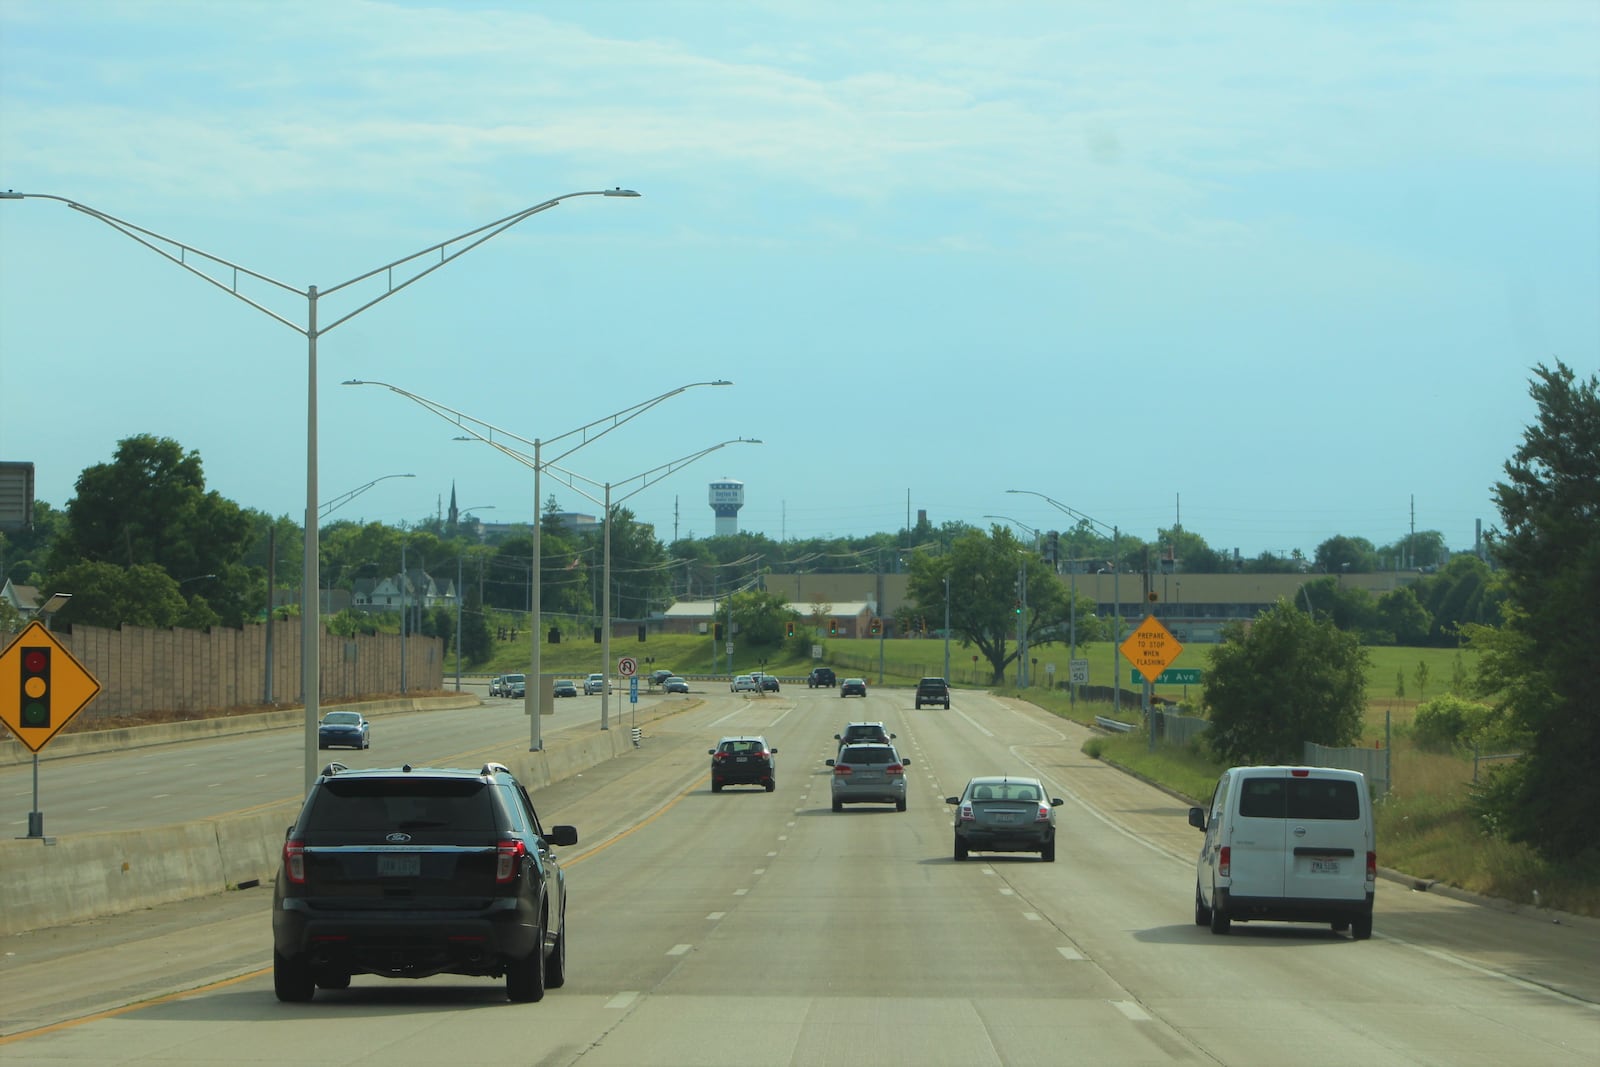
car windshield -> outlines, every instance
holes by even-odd
[[[521,674],[512,674],[504,676],[503,682],[510,683],[525,682],[525,675]]]

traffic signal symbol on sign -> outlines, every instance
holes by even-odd
[[[34,646],[23,646],[20,651],[19,706],[19,722],[23,727],[33,729],[47,729],[51,726],[50,691],[50,671],[51,651],[50,647]]]

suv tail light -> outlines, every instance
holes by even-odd
[[[975,818],[972,804],[968,802],[961,805],[959,811],[959,819],[962,821],[974,821]]]
[[[296,840],[287,840],[283,848],[283,859],[286,876],[291,884],[304,885],[306,880],[303,842]]]
[[[904,775],[903,765],[899,763],[891,763],[885,769],[885,774],[889,776]]]
[[[1231,877],[1231,846],[1224,845],[1220,848],[1218,856],[1218,874],[1222,877]]]
[[[837,764],[834,768],[834,775],[837,777],[844,776],[848,776],[852,773],[852,769],[849,765],[843,764]]]
[[[520,866],[519,860],[527,854],[527,846],[520,840],[501,840],[497,846],[496,884],[505,884],[514,880],[518,873]]]
[[[729,758],[730,752],[719,750],[713,754],[713,758],[714,762],[719,761],[725,761]]]
[[[1035,818],[1035,822],[1048,822],[1051,814],[1051,806],[1046,802],[1039,803]]]
[[[759,752],[753,753],[753,754],[758,760],[765,761],[769,760],[769,753],[764,750]]]

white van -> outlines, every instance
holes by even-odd
[[[1208,809],[1191,807],[1188,822],[1206,833],[1197,866],[1194,916],[1196,925],[1209,925],[1214,934],[1226,934],[1232,921],[1268,920],[1329,923],[1334,931],[1350,931],[1354,940],[1370,939],[1376,875],[1376,857],[1371,800],[1363,774],[1355,771],[1315,767],[1260,766],[1232,768],[1222,773]]]

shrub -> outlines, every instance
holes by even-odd
[[[1428,701],[1418,706],[1412,724],[1412,737],[1419,747],[1434,751],[1447,751],[1471,743],[1490,721],[1491,709],[1483,705],[1465,700],[1451,693]]]

